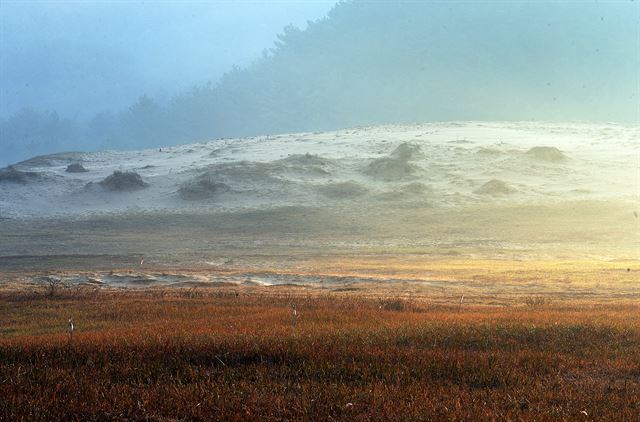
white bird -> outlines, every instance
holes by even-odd
[[[71,317],[69,320],[69,335],[71,341],[73,339],[74,325],[73,320]]]
[[[295,333],[295,329],[297,322],[297,312],[296,305],[294,304],[291,305],[292,309],[292,328],[294,335]]]

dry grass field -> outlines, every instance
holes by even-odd
[[[326,214],[324,210],[284,208],[272,211],[202,215],[133,214],[72,219],[0,220],[0,420],[145,420],[168,421],[213,420],[411,420],[638,421],[640,413],[640,278],[638,220],[628,205],[580,204],[453,211],[435,209]],[[50,292],[42,277],[56,277],[69,285]],[[75,322],[74,341],[69,341],[68,318]],[[291,306],[295,304],[298,315],[294,328]]]
[[[637,420],[640,410],[640,305],[636,299],[621,299],[605,305],[583,300],[552,302],[533,300],[505,306],[432,302],[425,298],[360,297],[349,292],[274,286],[269,288],[220,287],[215,289],[61,290],[52,297],[25,292],[5,291],[0,298],[0,420],[499,420]],[[75,320],[75,335],[70,342],[67,325],[69,316]],[[294,328],[291,305],[296,304],[298,315]]]

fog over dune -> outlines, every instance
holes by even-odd
[[[8,217],[86,216],[99,213],[180,212],[188,213],[253,210],[287,207],[315,207],[335,210],[464,208],[488,205],[553,204],[575,201],[634,201],[640,181],[637,172],[640,132],[638,126],[615,124],[581,124],[452,122],[430,124],[373,126],[337,131],[226,139],[159,149],[58,154],[37,157],[17,164],[0,172],[0,210]],[[83,165],[80,172],[69,172],[73,164]]]
[[[89,6],[66,4],[55,12],[45,7],[34,15],[52,27],[80,21],[78,34],[54,36],[47,45],[34,43],[30,52],[10,50],[2,55],[3,95],[0,147],[4,164],[38,154],[69,150],[140,149],[222,138],[337,129],[376,124],[474,120],[638,122],[640,50],[638,46],[639,10],[638,2],[572,3],[498,2],[340,2],[322,18],[330,3],[275,18],[271,22],[281,22],[284,16],[296,25],[283,28],[273,47],[250,57],[248,43],[229,36],[226,59],[206,55],[206,44],[225,45],[225,29],[238,22],[263,35],[269,30],[256,30],[259,22],[223,21],[215,18],[215,4],[164,5],[152,13],[138,4],[128,16],[123,5],[112,8],[97,3],[90,16],[118,22],[111,38],[100,40],[98,49],[87,41],[93,27],[90,21],[84,22]],[[32,75],[39,89],[23,91],[10,86],[19,73],[38,68],[27,60],[37,60],[46,70]],[[3,35],[17,26],[3,5]],[[3,41],[9,46],[26,34],[12,31]],[[120,85],[116,91],[99,79],[115,76]],[[30,101],[17,108],[14,91]],[[186,27],[204,28],[210,22],[210,30],[183,32]],[[123,28],[139,25],[134,37]],[[315,14],[306,25],[299,18]],[[255,7],[276,16],[268,7]]]

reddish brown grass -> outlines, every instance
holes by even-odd
[[[99,293],[86,296],[31,299],[12,295],[0,297],[0,420],[332,420],[637,420],[640,410],[640,307],[636,302],[617,305],[553,304],[512,307],[462,306],[446,306],[324,295],[287,294],[267,296],[230,292],[195,295],[178,292]],[[291,302],[296,303],[299,316],[294,336],[291,329]],[[77,327],[71,344],[65,327],[71,315]]]

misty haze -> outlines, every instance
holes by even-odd
[[[640,5],[637,1],[572,2],[502,1],[125,2],[9,1],[0,2],[0,318],[0,391],[10,405],[0,406],[0,420],[144,420],[636,420],[640,408]]]
[[[0,58],[2,100],[0,104],[2,160],[6,165],[42,153],[112,149],[138,149],[222,138],[339,129],[372,124],[473,120],[576,121],[638,123],[638,16],[633,2],[569,3],[448,3],[349,2],[331,8],[331,2],[271,6],[159,3],[151,10],[140,3],[98,4],[7,2],[3,4],[3,46]]]

